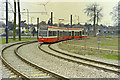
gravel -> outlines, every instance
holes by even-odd
[[[29,65],[24,62],[17,57],[16,56],[14,53],[14,49],[19,46],[17,45],[14,46],[9,48],[5,50],[3,54],[4,54],[5,59],[13,66],[14,66],[14,68],[18,70],[29,77],[30,78],[40,78],[45,76],[48,77],[48,75],[44,73],[41,71],[40,71]],[[37,74],[43,74],[45,75],[34,76]]]
[[[69,59],[75,61],[84,63],[97,66],[105,68],[110,69],[117,71],[118,71],[118,68],[116,68],[109,66],[96,63],[89,61],[83,60],[76,58],[75,58],[65,55],[62,54],[54,51],[48,48],[48,45],[43,45],[41,48],[46,51],[50,51],[52,54],[57,55],[61,57]],[[54,48],[56,48],[55,46]],[[68,52],[67,54],[69,54]]]
[[[41,51],[40,51],[38,47],[39,43],[34,43],[32,44],[26,45],[20,48],[19,51],[20,55],[21,55],[27,59],[41,66],[57,73],[65,76],[71,78],[118,78],[118,75],[114,73],[108,72],[106,72],[102,70],[100,70],[86,66],[75,63],[69,62],[65,60],[61,59],[58,58],[47,54]]]
[[[14,73],[9,70],[6,66],[2,64],[1,58],[0,59],[0,71],[1,75],[0,73],[0,79],[7,78],[12,77],[10,76],[16,75]],[[11,44],[12,44],[14,43],[9,43],[7,44],[0,44],[0,57],[1,57],[1,53],[3,48]]]

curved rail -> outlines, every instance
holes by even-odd
[[[1,57],[3,64],[7,67],[13,72],[17,75],[22,77],[22,79],[27,80],[31,80],[28,78],[29,77],[20,72],[16,69],[10,64],[7,62],[3,55],[3,53],[6,49],[15,45],[21,44],[24,43],[29,43],[27,42],[19,42],[21,43],[16,43],[8,46],[3,49],[1,53]]]
[[[24,58],[20,55],[19,56],[18,50],[19,48],[25,45],[29,44],[30,43],[27,43],[23,44],[18,47],[14,50],[15,54],[22,60],[27,63],[31,65],[44,72],[48,73],[57,78],[64,80],[69,80],[69,79],[62,75],[56,73],[48,70],[30,61]]]
[[[40,44],[42,45],[38,46],[40,50],[41,50],[46,53],[59,58],[69,61],[76,63],[85,65],[93,67],[104,70],[116,73],[116,74],[120,74],[120,72],[118,71],[109,69],[102,67],[90,64],[78,61],[67,58],[59,56],[50,52],[44,50],[40,47],[44,44]],[[73,57],[75,56],[69,55],[68,55],[65,53],[58,51],[56,52],[61,53],[68,56]],[[91,61],[93,60],[85,59],[83,60],[87,60]],[[100,64],[102,63],[97,62]],[[103,64],[105,64],[104,62]],[[112,64],[111,66],[113,66]],[[49,46],[50,46],[50,45],[49,44]],[[53,50],[53,49],[52,48],[52,50]],[[76,58],[77,58],[77,57],[76,56]],[[81,57],[81,59],[82,59],[82,58]],[[110,65],[110,64],[109,63],[109,65]]]
[[[120,66],[118,65],[116,65],[108,63],[103,62],[90,59],[84,58],[77,56],[65,53],[66,52],[62,52],[58,50],[52,48],[51,45],[51,43],[48,47],[52,50],[54,51],[62,54],[65,55],[75,58],[84,60],[89,61],[96,63],[97,63],[110,66],[113,67],[120,68]]]

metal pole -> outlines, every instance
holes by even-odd
[[[38,40],[39,31],[38,33],[39,29],[38,31],[39,27],[39,18],[37,18],[37,38]]]
[[[6,0],[6,43],[8,43],[8,0]]]
[[[93,22],[94,28],[94,37],[96,37],[96,7],[94,5],[94,22],[93,20],[94,24]]]
[[[53,24],[53,12],[51,12],[51,27]]]
[[[78,25],[79,23],[79,15],[78,17]]]
[[[70,17],[71,29],[72,27],[72,14]]]
[[[18,17],[20,17],[19,22],[19,41],[21,41],[21,15]]]
[[[84,28],[84,55],[86,55],[86,37],[85,36],[86,32],[86,28]]]
[[[27,14],[28,24],[29,26],[29,12],[27,8]]]
[[[32,24],[32,16],[31,18],[31,26]]]
[[[35,17],[31,17],[31,26],[32,24],[33,19],[32,21],[32,19]]]
[[[100,46],[100,42],[101,43],[99,35],[98,36],[98,56],[100,53],[100,48],[99,50]]]
[[[15,35],[16,31],[16,0],[14,0],[14,23],[13,36],[13,40],[15,40],[15,39],[16,33]]]
[[[98,43],[98,56],[99,54],[99,41]]]
[[[18,16],[19,28],[19,41],[21,41],[21,21],[20,8],[20,1],[18,0]]]

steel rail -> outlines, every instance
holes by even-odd
[[[3,55],[4,51],[10,47],[14,46],[15,45],[26,43],[29,43],[27,42],[21,42],[13,44],[12,44],[4,48],[1,53],[1,57],[3,64],[13,72],[15,72],[13,73],[19,76],[22,76],[20,77],[24,80],[31,80],[28,78],[29,77],[20,72],[16,69],[9,63],[7,61]]]
[[[29,64],[32,66],[33,66],[38,69],[46,73],[48,73],[57,78],[64,80],[69,80],[69,79],[62,75],[58,74],[54,72],[44,68],[28,60],[24,58],[19,54],[18,49],[23,46],[28,44],[30,43],[26,43],[24,44],[23,44],[18,47],[14,50],[15,53],[20,59]],[[33,43],[34,43],[34,42],[33,41]]]
[[[116,65],[108,63],[103,62],[90,59],[79,57],[81,56],[77,56],[65,53],[66,52],[62,52],[58,50],[52,48],[51,45],[51,43],[48,47],[52,50],[54,51],[62,54],[65,55],[75,58],[84,60],[89,61],[96,63],[97,63],[109,66],[113,67],[120,68],[120,66],[118,65]]]
[[[44,52],[48,54],[62,59],[76,63],[81,64],[88,66],[94,67],[98,69],[101,69],[107,71],[113,72],[119,75],[120,73],[119,71],[117,71],[105,68],[94,65],[82,62],[74,60],[69,59],[64,57],[59,56],[49,52],[42,49],[41,46],[45,44],[42,44],[38,46],[39,49]]]

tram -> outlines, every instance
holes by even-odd
[[[39,30],[38,37],[38,41],[41,42],[48,42],[48,43],[60,41],[65,40],[74,39],[87,38],[87,35],[84,35],[84,29],[74,28],[69,28],[61,27],[47,26],[40,26],[38,32]]]

